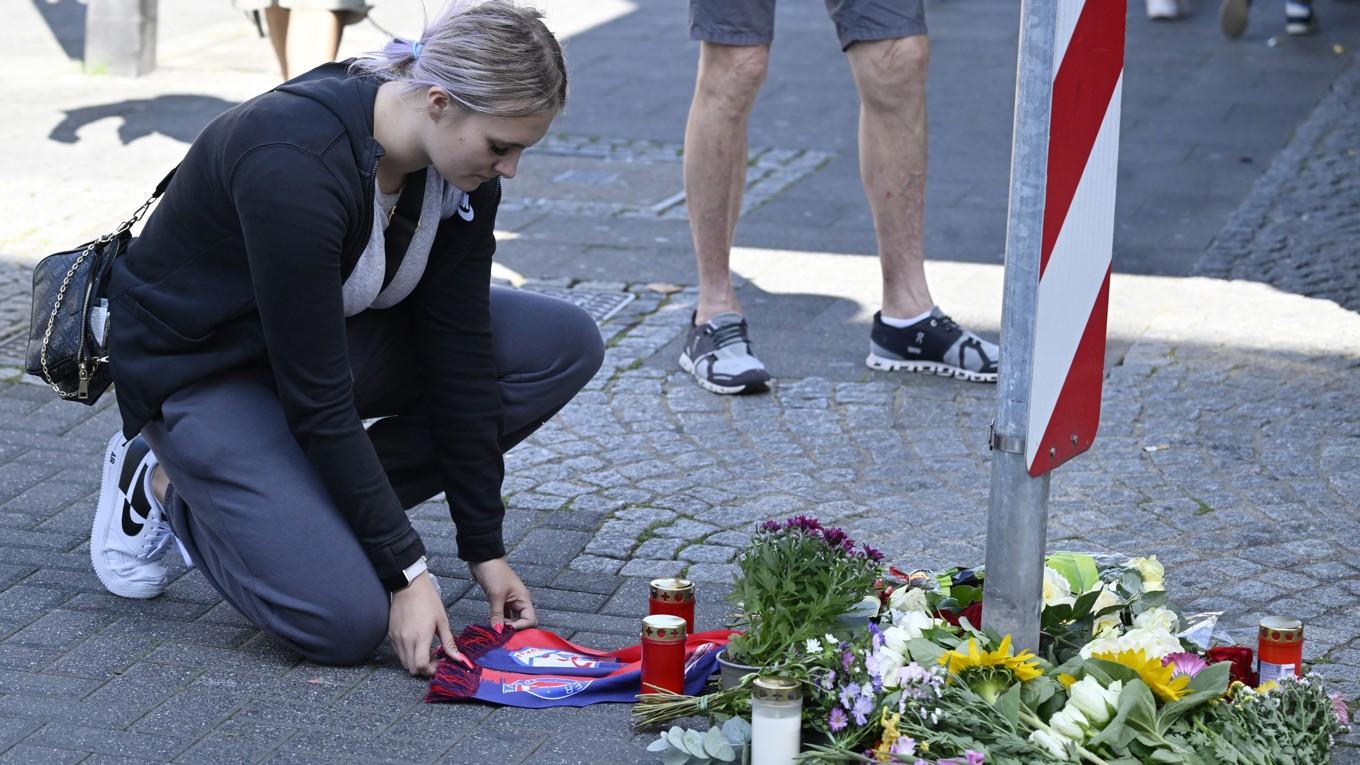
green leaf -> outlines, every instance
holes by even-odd
[[[923,638],[916,638],[907,642],[906,647],[908,656],[914,661],[925,667],[935,666],[939,663],[940,657],[944,655],[946,651],[930,641]]]
[[[1230,663],[1221,661],[1205,669],[1192,678],[1187,688],[1190,692],[1181,698],[1166,705],[1159,713],[1159,725],[1164,731],[1182,716],[1208,701],[1221,697],[1226,690],[1230,679]]]
[[[1138,733],[1142,733],[1149,729],[1155,730],[1156,722],[1155,700],[1146,684],[1135,676],[1132,680],[1126,681],[1119,698],[1116,713],[1104,729],[1090,740],[1086,748],[1094,748],[1106,743],[1118,749],[1126,748]]]
[[[691,757],[685,750],[681,749],[669,748],[662,755],[662,761],[663,765],[684,765],[690,761]]]
[[[1061,573],[1068,581],[1074,593],[1083,593],[1090,589],[1099,579],[1099,573],[1093,557],[1085,554],[1066,552],[1059,552],[1047,556],[1045,563],[1049,567]]]
[[[1047,701],[1057,693],[1060,685],[1049,675],[1044,675],[1028,682],[1022,683],[1016,686],[1021,689],[1021,701],[1027,709],[1038,710]]]
[[[973,603],[981,601],[983,597],[983,590],[977,587],[966,585],[954,585],[951,590],[951,595],[960,609],[965,608]]]
[[[1094,605],[1101,593],[1099,589],[1079,595],[1072,607],[1072,621],[1084,619],[1089,616]]]
[[[724,736],[722,730],[717,727],[709,728],[703,739],[703,749],[708,757],[726,762],[731,762],[737,757],[734,749]]]
[[[685,730],[677,726],[672,726],[664,735],[672,748],[683,752],[687,751],[685,744],[684,738]]]
[[[1021,702],[1021,684],[1017,683],[1006,690],[997,700],[994,708],[1013,725],[1018,725]]]
[[[725,721],[722,726],[722,731],[727,740],[735,747],[743,746],[751,740],[751,725],[744,718],[738,717],[732,717]]]

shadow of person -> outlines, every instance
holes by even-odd
[[[67,111],[65,118],[52,129],[48,139],[64,143],[75,143],[79,141],[78,131],[87,125],[109,118],[120,118],[124,121],[117,131],[124,146],[140,138],[159,133],[186,144],[191,143],[207,123],[219,114],[237,104],[216,97],[184,94],[169,94],[147,99],[137,99],[98,105],[81,107]]]
[[[87,4],[81,0],[33,0],[34,6],[67,56],[74,60],[82,60],[84,56],[86,27]]]

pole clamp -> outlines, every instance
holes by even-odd
[[[990,451],[998,451],[1017,454],[1024,454],[1026,450],[1026,443],[1023,436],[997,433],[994,420],[989,424],[988,433],[988,445]]]

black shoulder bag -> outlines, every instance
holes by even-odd
[[[37,264],[33,273],[32,315],[26,354],[26,373],[42,378],[62,398],[92,406],[112,382],[106,343],[108,315],[107,303],[101,300],[113,260],[125,251],[132,239],[131,229],[164,192],[176,172],[172,170],[158,185],[150,198],[113,232],[71,250],[49,255]]]

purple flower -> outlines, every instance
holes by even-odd
[[[797,515],[789,518],[785,521],[784,528],[789,529],[798,529],[810,534],[816,533],[822,529],[820,522],[813,518],[803,515]]]
[[[855,701],[852,711],[856,724],[862,726],[866,724],[868,714],[874,710],[874,702],[872,696],[860,695]]]
[[[984,765],[985,759],[984,754],[973,750],[966,750],[965,755],[966,765]]]
[[[1162,660],[1162,666],[1173,665],[1173,678],[1181,676],[1193,677],[1208,666],[1207,662],[1197,654],[1185,652],[1168,653]]]
[[[885,641],[882,630],[876,623],[868,622],[868,628],[872,636],[872,646],[874,650],[880,649],[883,645]]]
[[[760,524],[759,529],[766,532],[775,532],[780,530],[781,526],[779,523],[773,520],[767,520]]]
[[[863,544],[862,547],[863,555],[873,561],[876,562],[882,561],[885,557],[883,553],[867,544]]]
[[[830,713],[828,719],[828,726],[831,731],[837,732],[847,727],[848,723],[845,711],[840,707],[835,707]]]
[[[835,548],[842,545],[846,541],[850,539],[845,531],[837,527],[822,529],[822,537],[828,546]]]
[[[823,690],[830,691],[834,688],[837,674],[834,670],[829,670],[822,678],[820,684]]]
[[[859,697],[861,692],[861,687],[856,683],[852,682],[843,688],[840,695],[841,706],[850,707],[855,704],[855,699]]]
[[[913,738],[906,736],[902,736],[894,741],[890,749],[890,753],[896,755],[909,756],[915,754],[917,743]]]
[[[850,651],[844,650],[841,656],[842,665],[844,670],[848,672],[853,664],[854,658],[853,654]]]

